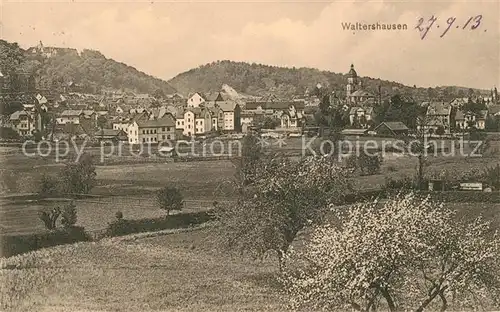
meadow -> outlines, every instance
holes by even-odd
[[[0,261],[0,295],[4,311],[115,311],[287,311],[283,299],[276,286],[277,267],[273,258],[258,262],[243,258],[230,256],[217,250],[211,239],[209,229],[198,230],[130,241],[118,239],[107,239],[94,243],[81,243],[50,248]]]
[[[146,311],[287,311],[287,296],[282,290],[279,282],[277,261],[272,253],[262,261],[254,261],[245,257],[226,253],[220,250],[212,234],[212,226],[208,224],[197,229],[173,230],[167,235],[142,234],[106,239],[95,242],[58,246],[0,260],[0,309],[6,311]],[[450,208],[458,210],[458,216],[473,217],[486,210],[485,218],[494,218],[496,228],[500,225],[499,219],[500,204],[487,205],[447,204]],[[307,239],[307,235],[301,235],[295,243],[297,249]]]
[[[164,212],[159,209],[154,200],[154,192],[167,184],[172,184],[179,188],[188,202],[185,211],[210,208],[213,201],[221,197],[230,197],[232,190],[231,182],[235,173],[234,166],[228,159],[219,161],[206,161],[120,164],[116,165],[96,165],[97,185],[90,194],[101,197],[76,201],[78,216],[78,224],[89,230],[104,228],[109,222],[113,221],[116,211],[122,211],[126,218],[145,218],[162,216]],[[51,157],[25,157],[17,149],[0,148],[0,154],[4,161],[5,166],[1,168],[0,195],[24,194],[37,192],[40,179],[43,174],[56,175],[63,167],[64,163],[57,163]],[[38,219],[37,211],[42,208],[50,208],[60,203],[53,202],[41,203],[13,202],[5,198],[0,200],[0,234],[37,232],[43,230],[43,223]],[[355,189],[366,190],[380,189],[388,178],[414,177],[418,163],[416,157],[388,153],[383,161],[380,174],[368,176],[358,176],[353,179]],[[471,169],[482,170],[488,165],[493,165],[499,162],[498,157],[427,157],[426,162],[426,173],[437,172],[444,170],[453,173]],[[300,141],[294,140],[296,145]]]

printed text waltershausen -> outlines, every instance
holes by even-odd
[[[366,30],[407,30],[407,24],[395,24],[381,23],[379,22],[370,24],[357,22],[355,23],[349,23],[343,22],[341,23],[343,30],[357,31]]]

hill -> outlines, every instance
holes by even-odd
[[[97,93],[103,90],[121,90],[152,94],[159,89],[165,94],[172,94],[177,91],[165,81],[148,75],[135,68],[106,57],[98,51],[86,50],[79,52],[75,49],[45,47],[41,44],[25,51],[15,43],[10,43],[4,40],[0,40],[0,70],[7,78],[12,89],[19,91],[27,89],[62,89],[68,85],[77,86],[81,92]]]
[[[239,92],[251,95],[265,95],[274,94],[281,97],[302,96],[307,89],[312,92],[318,82],[330,90],[343,93],[347,79],[345,74],[326,71],[310,68],[290,68],[224,60],[210,63],[182,73],[171,79],[169,83],[182,94],[186,95],[196,91],[206,92],[218,90],[225,84],[229,85]],[[360,77],[364,87],[376,95],[380,84],[382,95],[397,93],[413,96],[419,98],[450,98],[461,95],[466,96],[469,91],[477,94],[486,92],[481,90],[468,90],[464,92],[463,88],[455,87],[420,88],[407,86],[396,82],[367,77]],[[347,64],[346,72],[350,69]]]

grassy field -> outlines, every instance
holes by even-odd
[[[21,266],[12,270],[0,269],[0,296],[4,311],[159,311],[288,311],[284,305],[285,298],[278,293],[275,275],[277,271],[276,262],[271,259],[259,263],[246,259],[231,257],[214,249],[206,229],[189,232],[133,241],[104,240],[96,243],[81,243],[73,245],[60,246],[4,260],[3,267]],[[20,295],[14,295],[13,289]]]
[[[59,246],[0,260],[0,310],[9,311],[150,311],[287,311],[287,298],[281,290],[277,277],[278,272],[276,259],[272,255],[261,262],[222,253],[214,243],[210,226],[202,229],[148,238],[126,239],[120,238],[106,239],[96,242]],[[486,206],[465,204],[448,204],[450,208],[458,210],[458,216],[472,217],[482,214],[499,226],[500,204]],[[300,248],[300,239],[296,245]]]
[[[154,195],[143,195],[141,196],[119,196],[79,199],[74,201],[77,211],[77,225],[84,226],[87,231],[92,231],[102,229],[106,227],[108,223],[114,221],[116,212],[121,211],[125,219],[155,218],[165,216],[165,212],[159,208]],[[0,234],[22,234],[45,231],[44,224],[38,219],[38,210],[45,209],[50,209],[57,206],[61,207],[68,201],[54,201],[34,203],[22,203],[10,202],[6,200],[0,200]],[[185,201],[185,206],[182,212],[191,212],[205,210],[211,208],[213,201],[209,200],[201,200],[191,199]]]
[[[186,199],[194,201],[198,200],[210,203],[221,195],[231,193],[231,185],[228,181],[234,178],[234,167],[230,161],[198,161],[196,162],[162,163],[140,163],[124,165],[108,165],[96,167],[98,185],[92,190],[92,194],[105,196],[101,199],[91,199],[77,201],[78,223],[90,230],[102,228],[114,219],[115,212],[119,210],[123,212],[126,218],[141,218],[161,216],[163,213],[154,202],[152,192],[168,184],[173,184],[180,189]],[[55,174],[62,169],[63,164],[58,164],[47,158],[36,157],[32,158],[19,155],[19,150],[0,149],[0,154],[6,161],[5,166],[1,169],[0,194],[31,193],[36,191],[40,179],[43,174]],[[54,206],[51,204],[13,203],[0,200],[0,233],[24,233],[43,230],[42,223],[37,218],[37,209]],[[361,176],[354,179],[355,188],[361,190],[380,188],[385,182],[386,177],[400,178],[404,176],[412,177],[416,174],[417,158],[388,154],[383,162],[381,174],[369,176]],[[448,170],[453,173],[474,168],[482,170],[486,165],[499,163],[498,158],[492,157],[472,158],[456,157],[429,157],[427,161],[426,172]],[[201,208],[195,203],[187,206],[188,210]]]

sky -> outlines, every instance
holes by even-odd
[[[316,1],[308,2],[299,0],[279,1],[151,1],[68,1],[0,0],[0,38],[19,43],[24,49],[35,45],[41,40],[45,46],[52,46],[99,50],[107,57],[123,62],[149,74],[167,80],[182,72],[209,62],[225,59],[291,67],[311,67],[336,72],[347,73],[352,62],[360,75],[425,87],[431,86],[454,85],[486,89],[500,86],[500,0],[469,2],[458,1],[435,2],[431,1]],[[357,23],[370,24],[407,24],[407,30],[343,30],[342,23]],[[431,16],[438,18],[425,36],[415,28],[420,18],[425,19],[420,28],[429,25]],[[445,35],[440,37],[452,19],[456,18]],[[476,29],[470,29],[477,24],[478,15],[482,16]],[[470,17],[472,19],[463,30]]]

